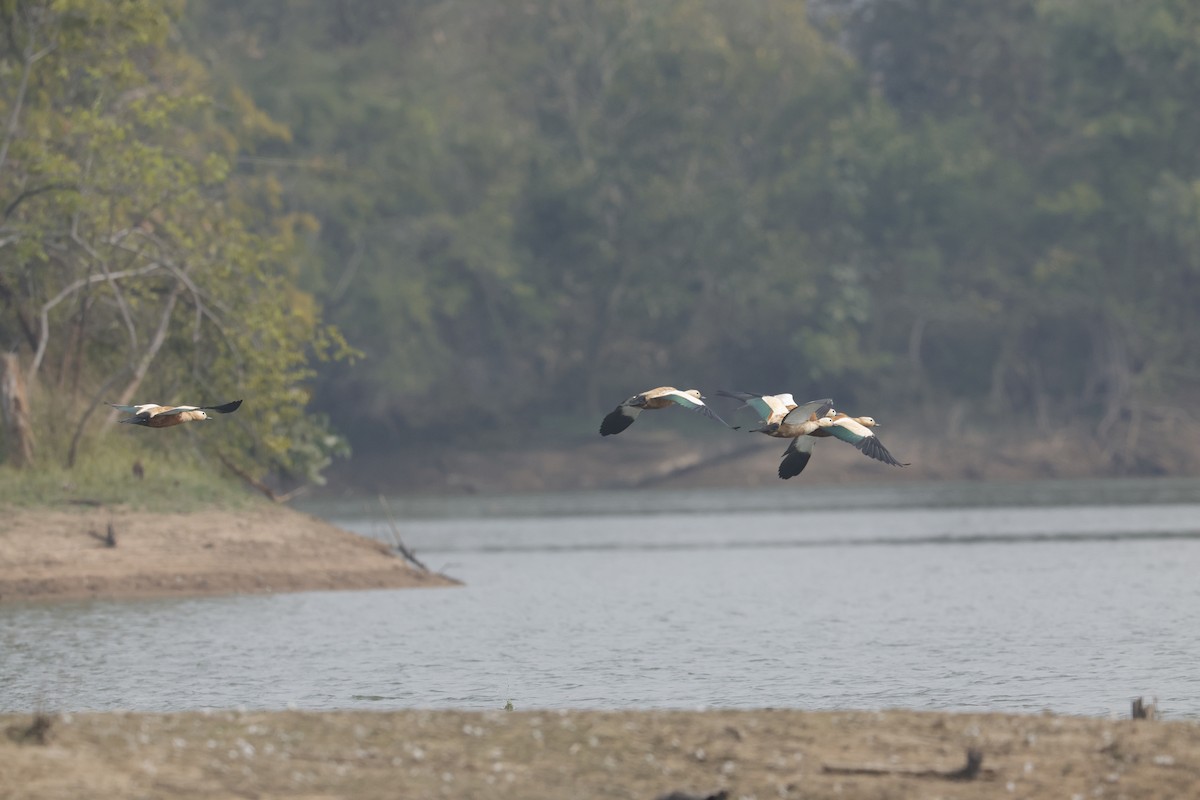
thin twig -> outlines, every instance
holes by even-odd
[[[249,485],[263,494],[275,503],[284,504],[308,491],[312,487],[306,484],[282,494],[276,492],[264,483],[239,467],[218,450],[216,455],[223,465]]]
[[[425,572],[430,571],[402,541],[390,507],[383,494],[379,494],[379,499],[387,517],[394,543],[395,549],[409,561]]]

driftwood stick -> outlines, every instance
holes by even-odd
[[[1132,719],[1143,719],[1152,720],[1157,718],[1157,713],[1156,702],[1146,703],[1142,697],[1138,697],[1133,700],[1131,714]]]
[[[832,765],[828,764],[822,765],[822,771],[831,774],[862,775],[901,775],[913,777],[936,778],[951,780],[972,780],[985,771],[982,769],[983,755],[979,749],[969,748],[966,754],[966,762],[964,766],[953,770],[924,769],[908,767]]]
[[[399,533],[398,527],[389,505],[386,500],[385,496],[381,492],[379,499],[386,515],[395,549],[407,560],[418,567],[425,572],[430,571],[426,565],[422,563],[410,549],[404,545]]]
[[[117,542],[114,525],[111,521],[107,524],[107,532],[103,535],[89,528],[88,535],[102,543],[105,547],[114,548],[117,546]]]

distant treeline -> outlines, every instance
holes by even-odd
[[[1196,337],[1200,317],[1200,5],[1186,1],[848,0],[844,2],[645,0],[525,0],[482,4],[465,0],[241,3],[230,0],[193,6],[190,42],[293,133],[243,168],[275,170],[285,186],[285,203],[321,221],[310,239],[305,280],[366,360],[324,371],[317,395],[364,445],[367,425],[409,434],[462,416],[511,428],[535,425],[555,408],[592,412],[656,382],[831,395],[877,407],[969,408],[974,419],[1045,427],[1067,418],[1086,419],[1103,435],[1141,415],[1166,413],[1164,401],[1200,376]]]
[[[948,419],[1037,431],[1070,419],[1129,450],[1124,432],[1164,419],[1200,374],[1200,159],[1200,5],[1188,0],[822,0],[604,0],[415,0],[211,0],[188,4],[169,39],[214,78],[217,115],[243,120],[230,168],[242,184],[272,188],[273,214],[295,221],[291,278],[365,357],[318,365],[314,401],[360,449],[457,431],[560,434],[634,392],[660,383],[832,397],[870,413],[935,412]]]

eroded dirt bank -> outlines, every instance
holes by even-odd
[[[214,510],[178,514],[139,512],[120,508],[52,509],[0,509],[0,602],[97,597],[116,598],[345,589],[398,588],[453,585],[450,579],[415,570],[380,543],[348,532],[309,515],[274,506],[258,506],[232,511]],[[104,543],[111,524],[116,546]]]

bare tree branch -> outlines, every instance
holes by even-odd
[[[40,328],[37,347],[34,358],[29,368],[28,380],[32,382],[36,377],[44,357],[49,338],[49,312],[65,299],[86,286],[102,281],[141,276],[163,268],[160,263],[153,263],[145,267],[116,272],[109,275],[93,273],[68,285],[42,306],[39,314],[40,320]]]
[[[176,282],[168,296],[155,334],[135,367],[133,376],[120,396],[117,403],[121,405],[127,405],[139,388],[151,364],[166,340],[170,325],[170,320],[178,299],[184,288],[182,282]],[[118,413],[114,410],[109,416],[109,422],[115,421]]]
[[[7,159],[7,154],[12,142],[16,136],[23,104],[28,88],[29,77],[36,62],[54,50],[54,44],[37,52],[33,51],[34,42],[32,36],[25,49],[21,75],[15,97],[13,101],[6,127],[4,139],[0,144],[0,169],[2,169]]]
[[[66,460],[66,467],[69,469],[73,468],[76,458],[78,445],[87,422],[90,417],[100,406],[100,399],[106,394],[113,383],[125,373],[122,369],[112,373],[101,385],[88,404],[87,409],[81,417],[77,425],[70,444]]]
[[[78,235],[75,225],[73,223],[71,235],[72,240],[85,251],[100,268],[114,294],[115,299],[124,321],[130,338],[131,352],[136,352],[138,345],[138,339],[136,327],[132,317],[132,313],[118,283],[113,278],[106,260],[88,243]]]
[[[24,191],[6,207],[3,215],[3,219],[7,220],[15,210],[20,203],[27,199],[46,192],[63,190],[78,191],[78,187],[72,184],[64,183],[51,183],[37,188]]]

